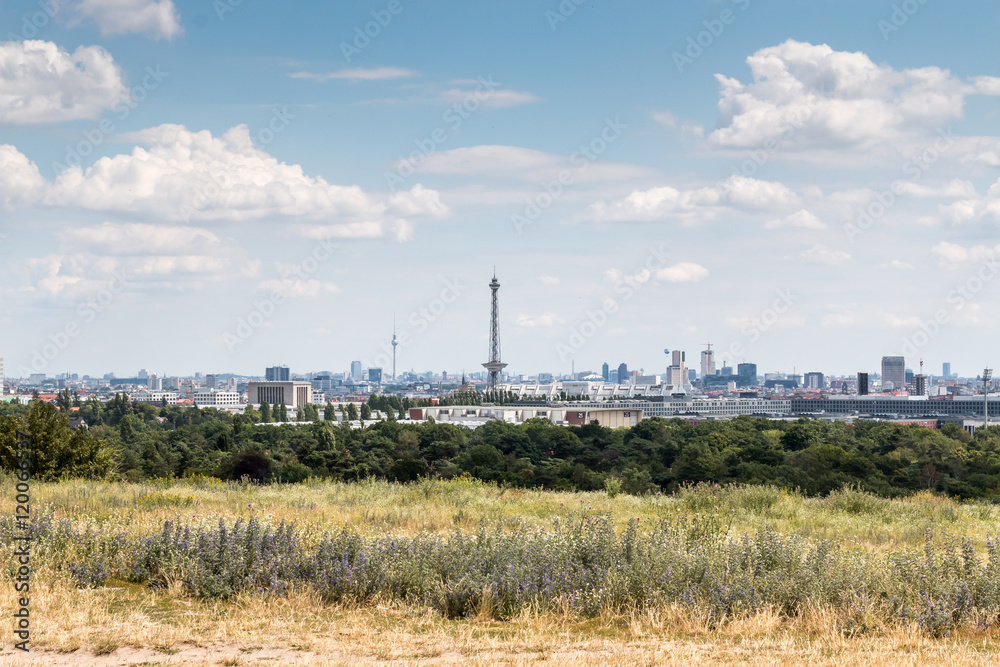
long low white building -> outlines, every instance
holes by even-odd
[[[504,406],[440,406],[409,408],[409,420],[422,421],[431,418],[439,422],[446,422],[464,426],[475,427],[492,420],[498,420],[510,423],[520,423],[533,418],[546,418],[556,424],[569,425],[583,425],[595,422],[608,428],[629,427],[634,426],[643,419],[643,411],[641,407],[622,408],[606,406],[585,407],[574,405],[546,406],[527,406],[508,405]]]
[[[590,400],[608,400],[614,398],[675,397],[688,397],[689,393],[686,387],[666,384],[620,384],[584,381],[562,381],[549,384],[508,384],[500,386],[502,390],[529,400],[558,400],[565,396],[585,396]]]

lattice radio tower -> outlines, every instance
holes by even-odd
[[[490,343],[490,361],[482,364],[489,372],[489,390],[494,392],[498,390],[501,378],[501,371],[507,364],[501,362],[501,353],[499,333],[498,291],[500,286],[494,271],[494,276],[489,286],[492,292]]]

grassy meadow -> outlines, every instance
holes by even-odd
[[[507,489],[469,479],[399,484],[377,481],[346,484],[313,479],[296,485],[254,485],[198,477],[129,483],[70,481],[31,484],[35,534],[32,590],[33,664],[299,664],[412,663],[527,664],[842,663],[891,664],[988,664],[1000,658],[1000,557],[994,537],[1000,527],[1000,505],[958,502],[929,494],[889,500],[850,490],[815,499],[768,487],[691,486],[672,496],[553,492]],[[0,480],[0,542],[12,547],[15,479]],[[7,643],[0,655],[3,664],[30,664]],[[3,584],[13,598],[13,568],[8,566]]]

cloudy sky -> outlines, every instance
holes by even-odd
[[[1000,73],[997,41],[1000,13],[994,2],[875,2],[871,0],[631,2],[523,1],[476,3],[405,0],[276,3],[229,0],[3,0],[0,4],[0,348],[9,377],[33,372],[130,375],[141,367],[167,374],[206,372],[262,373],[264,366],[284,362],[296,372],[348,369],[351,359],[384,366],[395,314],[401,370],[477,370],[488,355],[489,283],[494,265],[500,282],[503,359],[516,374],[598,369],[603,361],[663,373],[666,349],[685,349],[692,360],[709,341],[730,364],[752,360],[762,370],[876,371],[882,355],[906,354],[908,366],[938,372],[944,360],[964,375],[997,361],[1000,236]]]

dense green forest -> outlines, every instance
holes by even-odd
[[[349,480],[376,477],[405,482],[428,476],[451,477],[464,474],[510,486],[637,493],[668,492],[685,483],[705,482],[778,485],[816,496],[850,485],[889,497],[929,488],[961,499],[986,498],[1000,502],[1000,426],[978,431],[973,438],[954,423],[937,430],[883,422],[862,421],[852,424],[803,419],[789,422],[747,417],[690,425],[680,419],[649,419],[630,429],[608,429],[595,424],[577,427],[557,426],[543,418],[516,425],[495,421],[472,430],[445,423],[402,424],[395,420],[404,407],[382,396],[357,409],[351,404],[343,414],[327,408],[324,422],[313,405],[302,417],[317,420],[310,424],[254,425],[282,419],[285,406],[265,406],[242,415],[189,407],[133,404],[120,395],[108,402],[72,400],[67,393],[56,404],[0,405],[0,467],[14,469],[20,431],[30,442],[33,475],[40,480],[69,476],[134,480],[202,474],[227,479],[251,479],[262,482],[296,482],[312,476]],[[373,408],[386,418],[365,428],[350,428],[342,420],[370,416]],[[84,418],[88,428],[70,428],[70,416]]]

